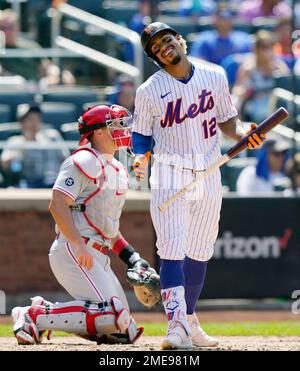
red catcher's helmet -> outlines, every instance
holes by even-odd
[[[119,148],[126,148],[131,146],[131,128],[132,114],[125,108],[118,105],[106,106],[108,105],[97,105],[87,109],[80,117],[78,120],[78,129],[81,137],[79,145],[84,145],[89,143],[87,137],[92,134],[94,130],[106,127],[110,128],[110,134]]]

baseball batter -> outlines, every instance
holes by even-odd
[[[80,145],[91,144],[90,146],[79,147],[62,165],[53,189],[50,210],[55,221],[57,236],[52,245],[49,256],[51,268],[58,281],[75,300],[65,303],[51,303],[40,297],[33,298],[31,306],[13,308],[12,315],[14,325],[13,329],[18,342],[22,344],[34,344],[40,342],[44,331],[60,330],[77,334],[98,342],[123,343],[134,343],[143,332],[143,328],[137,328],[134,320],[130,315],[128,303],[121,285],[110,267],[110,260],[106,254],[111,248],[127,265],[132,284],[136,275],[139,287],[144,277],[154,279],[159,283],[159,279],[155,272],[149,265],[122,236],[119,230],[119,221],[127,189],[127,170],[113,157],[116,151],[131,145],[131,114],[121,106],[97,105],[86,110],[79,119]]]
[[[203,63],[194,66],[186,56],[186,41],[173,29],[164,23],[156,22],[146,27],[141,36],[141,42],[146,54],[161,68],[138,88],[136,96],[133,133],[133,148],[136,155],[135,170],[137,176],[143,177],[147,166],[151,145],[154,141],[154,163],[151,170],[151,214],[157,237],[157,249],[161,260],[160,277],[162,298],[168,321],[167,336],[162,340],[161,349],[178,348],[189,348],[193,346],[215,346],[218,342],[203,331],[195,314],[195,307],[203,286],[206,272],[207,262],[213,255],[214,244],[217,238],[222,196],[221,180],[219,171],[208,176],[195,189],[179,199],[163,213],[157,208],[183,187],[200,176],[202,171],[221,156],[218,140],[218,127],[226,136],[239,141],[247,131],[238,122],[236,110],[232,103],[225,73],[221,68]],[[248,147],[255,148],[261,144],[264,136],[250,136]]]

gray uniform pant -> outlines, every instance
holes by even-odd
[[[88,251],[93,257],[93,266],[89,271],[78,264],[74,248],[70,244],[70,243],[62,238],[59,238],[54,241],[51,247],[49,255],[50,265],[53,272],[57,280],[73,298],[77,300],[89,301],[96,303],[106,301],[110,301],[111,297],[115,296],[119,298],[125,308],[129,310],[128,303],[124,291],[110,266],[110,261],[109,257],[91,247],[87,246]]]

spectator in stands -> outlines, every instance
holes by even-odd
[[[141,34],[147,24],[151,23],[153,17],[153,21],[159,14],[159,1],[155,0],[139,0],[138,3],[138,12],[133,16],[128,25],[130,29],[138,33],[139,34]]]
[[[13,178],[18,183],[13,185],[19,187],[42,188],[52,187],[55,181],[59,169],[62,162],[70,153],[63,147],[63,140],[57,130],[50,128],[43,127],[41,109],[36,105],[23,104],[18,106],[17,116],[21,126],[22,135],[17,136],[13,136],[8,139],[1,155],[1,162],[2,168],[8,178]],[[40,145],[45,148],[30,148],[30,145]],[[52,144],[57,144],[57,148],[48,148]]]
[[[135,87],[134,80],[129,76],[124,74],[119,76],[116,86],[116,94],[113,98],[111,104],[117,104],[122,106],[126,108],[132,113],[134,112],[135,94]]]
[[[292,19],[289,17],[284,17],[279,19],[275,29],[276,37],[276,42],[274,46],[274,51],[276,56],[277,56],[285,62],[291,71],[294,67],[296,60],[296,58],[300,58],[300,49],[292,51]]]
[[[270,17],[274,18],[287,17],[291,17],[292,13],[290,6],[284,1],[280,0],[244,0],[240,5],[239,13],[239,17],[247,22],[251,23],[254,18],[261,17]]]
[[[49,81],[53,81],[53,71],[54,69],[59,71],[59,67],[55,66],[49,59],[33,58],[25,58],[20,57],[16,58],[3,58],[1,62],[3,70],[3,74],[8,74],[19,75],[25,78],[26,80],[37,81],[42,77],[47,77]],[[5,47],[9,49],[35,49],[40,48],[39,44],[33,41],[20,36],[17,14],[11,9],[6,9],[0,12],[0,30],[3,34],[5,38]],[[63,76],[67,74],[67,78],[63,78],[62,83],[68,82],[70,74],[74,80],[74,78],[70,71],[63,71]],[[47,63],[48,69],[41,69],[42,63]],[[41,75],[41,71],[45,71],[46,75]]]
[[[236,105],[244,119],[250,121],[259,122],[267,117],[269,113],[269,102],[270,94],[275,85],[275,76],[288,74],[289,70],[285,63],[279,59],[275,57],[273,49],[274,47],[274,40],[272,34],[265,30],[259,30],[256,35],[254,53],[249,54],[244,60],[237,72],[237,80],[232,92],[236,100]]]
[[[293,158],[289,159],[286,166],[286,172],[291,182],[290,189],[285,192],[285,195],[290,195],[294,192],[293,191],[299,194],[300,194],[300,153],[296,153],[293,157]]]
[[[257,153],[257,162],[256,166],[250,165],[243,169],[237,180],[237,192],[241,195],[245,195],[270,192],[280,189],[283,190],[286,185],[286,179],[287,181],[285,170],[289,154],[290,144],[283,140],[274,137],[270,139],[268,139],[263,146]]]
[[[193,16],[195,17],[212,15],[215,13],[216,9],[216,2],[212,0],[180,0],[179,6],[179,10],[178,15],[183,16]]]
[[[45,90],[50,87],[53,86],[61,84],[65,85],[72,86],[76,84],[76,80],[72,73],[68,70],[63,70],[61,75],[61,73],[59,67],[51,62],[51,61],[47,59],[48,60],[42,60],[40,66],[40,70],[39,68],[41,79],[40,77],[39,83],[39,87],[41,90]]]
[[[4,9],[6,10],[0,11],[0,31],[5,39],[5,47],[8,49],[15,48],[26,49],[33,48],[37,48],[40,46],[33,41],[25,39],[20,37],[17,14],[13,10],[9,9]],[[20,75],[24,77],[29,80],[37,80],[38,74],[39,59],[31,58],[33,59],[22,58],[18,57],[19,58],[4,58],[0,61],[4,70],[4,75],[6,71],[7,72],[16,75]]]
[[[159,0],[138,0],[138,12],[133,16],[128,25],[130,29],[136,32],[140,35],[146,26],[148,24],[155,20],[155,19],[159,14]],[[134,53],[132,44],[126,41],[121,41],[123,44],[122,52],[124,61],[131,62],[134,60]]]
[[[206,31],[199,33],[198,39],[192,44],[190,54],[191,56],[200,58],[216,64],[221,64],[223,59],[229,55],[237,53],[248,53],[251,49],[251,39],[250,35],[244,32],[233,30],[234,12],[227,7],[220,5],[214,18],[213,30]]]

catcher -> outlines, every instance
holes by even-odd
[[[124,203],[127,189],[127,169],[113,157],[116,151],[131,146],[131,113],[121,106],[97,105],[86,110],[78,120],[78,126],[81,137],[78,149],[64,161],[54,185],[49,209],[56,223],[56,238],[51,247],[49,255],[50,265],[57,280],[74,299],[73,301],[54,304],[40,297],[33,297],[31,306],[14,308],[12,312],[13,328],[15,336],[20,344],[35,344],[41,342],[43,333],[47,331],[59,330],[76,334],[99,343],[134,343],[142,334],[143,328],[137,326],[129,311],[128,303],[121,285],[110,267],[110,260],[106,254],[111,249],[128,267],[126,274],[128,281],[134,286],[137,298],[148,307],[154,305],[160,298],[159,276],[123,237],[119,230],[119,220]]]

